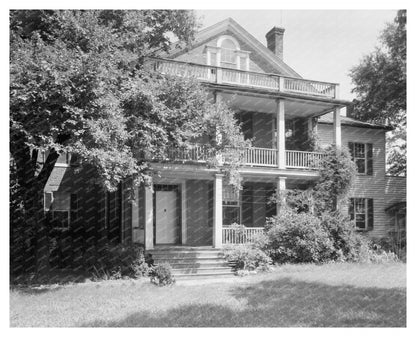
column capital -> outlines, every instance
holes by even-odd
[[[215,178],[220,179],[218,178],[223,178],[225,175],[222,173],[215,173],[214,176]]]

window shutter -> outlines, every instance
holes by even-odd
[[[70,197],[70,222],[73,222],[77,220],[78,203],[78,199],[77,194],[71,194]]]
[[[350,220],[354,220],[354,198],[350,198],[349,201],[349,208],[348,213],[350,216]]]
[[[352,161],[354,157],[354,143],[352,142],[348,142],[348,146],[350,153]]]
[[[52,192],[45,192],[44,197],[44,209],[45,211],[49,211],[51,207],[52,201],[53,199]]]
[[[373,203],[373,199],[367,199],[367,213],[368,217],[367,230],[373,230],[374,226],[374,212]]]
[[[366,154],[367,162],[367,175],[373,175],[373,145],[370,143],[368,143],[366,144],[367,148],[367,156]]]

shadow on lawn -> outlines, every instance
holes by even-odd
[[[276,327],[306,326],[313,327],[325,326],[340,327],[358,326],[367,327],[402,327],[406,326],[406,289],[359,288],[350,286],[331,286],[318,283],[295,281],[289,278],[278,280],[264,281],[255,285],[243,286],[230,290],[231,296],[241,302],[234,307],[223,305],[207,303],[184,305],[165,311],[156,312],[140,311],[119,320],[107,321],[98,320],[86,323],[82,326],[171,327],[235,327],[239,326]]]

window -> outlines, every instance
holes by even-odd
[[[44,205],[45,211],[49,211],[51,215],[51,219],[54,227],[59,228],[69,228],[70,224],[75,221],[77,217],[78,205],[78,201],[77,194],[73,194],[60,192],[45,192]]]
[[[373,199],[365,198],[351,198],[350,200],[349,211],[350,219],[354,221],[357,229],[360,230],[373,230],[373,220],[374,216],[373,205]]]
[[[373,148],[372,144],[368,143],[367,144],[363,143],[356,143],[350,142],[348,143],[351,156],[357,167],[357,173],[362,174],[373,175]]]
[[[223,189],[223,225],[228,226],[234,223],[240,224],[240,217],[241,207],[239,197],[239,193],[232,188],[232,186],[224,186]]]

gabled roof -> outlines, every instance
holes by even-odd
[[[174,58],[185,53],[190,50],[199,46],[207,42],[220,35],[230,32],[247,45],[255,52],[255,56],[260,58],[273,69],[273,72],[291,77],[301,78],[301,76],[297,73],[288,65],[275,55],[275,54],[248,32],[232,18],[228,18],[204,29],[200,31],[196,34],[195,40],[188,49],[183,43],[174,43],[169,53],[159,53],[157,56],[168,58]]]
[[[378,129],[383,129],[387,131],[389,131],[393,129],[392,127],[383,125],[360,121],[352,118],[351,117],[341,116],[341,125],[345,125],[349,126],[360,127]],[[319,117],[318,122],[318,123],[327,124],[333,124],[333,115],[332,113],[328,113]]]

